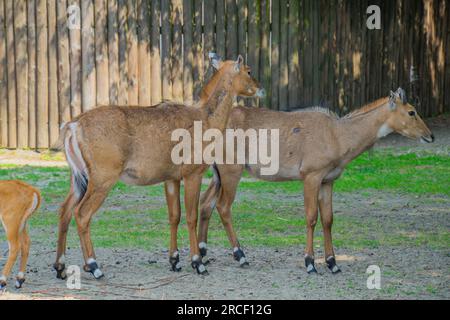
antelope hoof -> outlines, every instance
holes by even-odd
[[[182,269],[181,265],[178,251],[177,251],[169,258],[169,262],[171,266],[171,271],[176,272],[180,272]]]
[[[201,260],[198,256],[194,256],[192,260],[192,265],[191,263],[192,268],[196,270],[198,275],[207,275],[209,274]]]
[[[87,260],[87,264],[84,266],[84,270],[89,273],[91,273],[94,277],[96,280],[103,278],[104,276],[103,272],[100,270],[97,263],[94,259],[91,258]]]
[[[305,259],[305,264],[306,270],[308,274],[317,274],[317,271],[314,264],[314,259],[312,257],[308,256],[306,256]]]
[[[2,292],[6,291],[6,287],[7,285],[6,281],[0,281],[0,293],[4,293]]]
[[[60,263],[55,263],[53,267],[56,272],[57,272],[57,279],[65,280],[67,277],[65,270],[65,265]]]
[[[244,253],[241,248],[235,248],[233,254],[235,260],[238,261],[241,268],[245,268],[249,266],[249,264]]]
[[[25,278],[18,278],[20,277],[16,278],[15,287],[17,289],[23,288],[22,287],[23,283],[25,282]]]
[[[326,259],[327,266],[331,272],[333,274],[337,274],[341,272],[341,269],[337,266],[336,261],[334,256],[331,256]]]

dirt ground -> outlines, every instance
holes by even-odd
[[[209,276],[197,276],[189,265],[187,248],[182,249],[183,270],[179,273],[170,272],[166,249],[137,250],[133,248],[116,250],[97,248],[98,259],[105,276],[102,280],[94,280],[92,276],[81,271],[81,290],[68,289],[65,282],[57,279],[51,266],[55,256],[54,249],[34,243],[25,285],[21,290],[14,289],[10,279],[8,290],[0,296],[0,300],[5,299],[299,299],[450,299],[450,251],[446,248],[434,248],[416,244],[414,240],[414,230],[434,230],[439,227],[450,231],[450,198],[443,196],[400,195],[386,192],[377,192],[370,198],[356,194],[337,194],[335,198],[335,219],[342,215],[350,215],[358,222],[364,222],[368,214],[378,217],[379,224],[368,229],[377,230],[376,235],[367,234],[367,238],[374,236],[389,237],[390,232],[397,228],[399,222],[409,225],[404,231],[405,236],[411,238],[411,243],[374,248],[350,249],[341,246],[336,249],[338,263],[343,272],[333,276],[325,267],[320,247],[316,251],[318,275],[307,275],[303,263],[302,247],[286,248],[244,247],[250,266],[242,270],[233,259],[229,249],[215,247],[210,248],[208,256],[212,261],[207,267]],[[437,120],[432,126],[438,142],[433,145],[422,145],[394,136],[379,143],[378,147],[397,146],[428,149],[433,152],[448,152],[450,144],[450,122]],[[372,265],[380,266],[381,273],[381,290],[368,290],[366,269]],[[82,262],[80,248],[74,247],[67,252],[67,264],[78,264]],[[6,250],[5,242],[0,242],[0,253]],[[0,265],[4,264],[6,256],[0,254]]]
[[[367,215],[378,218],[360,232],[368,239],[390,237],[400,229],[406,238],[402,244],[375,248],[349,249],[337,245],[336,255],[343,273],[332,275],[327,269],[323,260],[322,244],[316,251],[318,275],[308,275],[303,265],[302,247],[286,248],[244,247],[251,266],[242,270],[233,260],[229,249],[212,247],[207,255],[212,261],[208,266],[209,276],[197,276],[189,265],[187,248],[182,249],[183,270],[179,273],[170,272],[166,249],[141,250],[133,249],[107,249],[97,248],[97,256],[106,277],[101,280],[94,280],[92,276],[81,271],[81,290],[67,289],[66,282],[56,279],[52,266],[55,255],[54,248],[34,243],[26,283],[21,290],[14,290],[12,280],[7,292],[1,295],[0,299],[450,299],[450,253],[447,249],[417,245],[415,231],[450,230],[450,198],[443,196],[430,197],[409,195],[399,195],[380,192],[369,198],[356,194],[337,194],[335,198],[335,219],[337,223],[341,216],[351,217],[357,224],[367,221]],[[372,265],[380,266],[381,275],[381,290],[371,290],[367,288],[367,268]],[[82,260],[80,250],[77,246],[67,250],[67,264],[80,264]],[[4,264],[6,256],[0,258],[0,265]]]

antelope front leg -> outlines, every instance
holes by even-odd
[[[332,235],[331,231],[333,222],[332,195],[333,182],[322,185],[320,190],[319,197],[319,206],[322,226],[323,228],[324,239],[325,253],[325,259],[328,267],[333,274],[341,272],[340,268],[337,266],[334,252],[332,242]]]
[[[180,259],[179,254],[177,243],[177,236],[178,228],[180,221],[181,212],[180,199],[180,181],[167,181],[165,184],[165,192],[168,209],[170,228],[171,238],[170,243],[169,258],[169,262],[171,266],[171,270],[175,272],[181,271]]]
[[[198,274],[206,275],[207,271],[203,263],[200,255],[197,237],[198,208],[202,175],[194,174],[184,179],[185,193],[185,199],[186,219],[188,228],[190,243],[190,251],[192,262],[192,267],[197,270]]]
[[[313,273],[317,273],[314,263],[314,257],[313,240],[315,227],[317,222],[318,214],[318,195],[320,187],[321,180],[314,176],[310,176],[305,179],[304,184],[304,201],[306,217],[307,235],[307,240],[305,254],[305,263],[306,269],[309,274]]]

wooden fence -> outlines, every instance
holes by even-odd
[[[245,55],[254,75],[259,79],[270,95],[259,104],[273,109],[284,110],[319,104],[330,107],[339,112],[345,112],[387,94],[401,85],[413,96],[420,99],[419,111],[427,116],[450,111],[450,6],[447,0],[330,1],[326,0],[91,0],[0,0],[0,146],[12,148],[46,148],[57,139],[60,124],[97,105],[113,104],[126,105],[152,105],[166,99],[190,103],[195,99],[208,73],[208,51],[215,51],[224,57],[235,59],[238,53]],[[381,7],[382,30],[370,30],[366,27],[367,7],[374,4]],[[410,74],[413,66],[418,77],[411,91]]]

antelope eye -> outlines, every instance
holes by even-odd
[[[414,111],[410,111],[408,112],[409,116],[414,117],[412,116],[416,116],[416,112]]]

